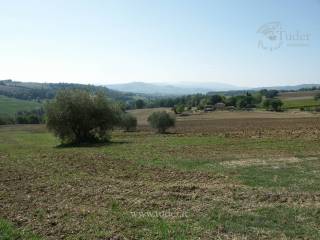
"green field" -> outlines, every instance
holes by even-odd
[[[293,99],[289,99],[283,100],[284,105],[283,106],[284,108],[289,109],[299,109],[303,107],[315,107],[320,106],[320,101],[317,101],[312,98],[308,99],[297,99],[291,98]]]
[[[320,139],[308,133],[320,131],[317,118],[308,119],[274,119],[270,127],[255,120],[245,119],[253,130],[256,124],[263,124],[265,132],[253,138],[254,134],[240,136],[235,128],[226,132],[217,126],[218,121],[201,121],[200,126],[208,127],[210,123],[214,129],[187,133],[193,121],[178,122],[177,132],[173,134],[158,135],[146,129],[131,133],[114,131],[111,144],[63,148],[58,146],[59,142],[41,126],[0,127],[0,216],[16,225],[16,230],[0,221],[0,236],[20,235],[26,229],[45,239],[236,239],[320,239],[320,227]],[[224,121],[226,125],[233,126],[244,121],[234,119],[232,123]],[[300,126],[304,121],[307,130],[302,133]],[[290,135],[300,129],[299,138]],[[280,132],[286,130],[279,126],[280,120],[288,131]],[[6,239],[29,239],[29,238],[10,238]]]
[[[41,103],[34,101],[18,100],[20,99],[11,98],[0,95],[0,116],[14,116],[16,112],[21,111],[27,111],[42,107],[41,106]]]

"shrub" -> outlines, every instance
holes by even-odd
[[[16,117],[16,123],[19,124],[40,124],[41,122],[41,120],[35,115],[21,116],[21,115]]]
[[[132,115],[133,114],[127,113],[123,113],[121,117],[121,124],[120,124],[122,128],[126,131],[135,131],[137,126],[137,118]]]
[[[14,120],[12,118],[8,117],[0,117],[0,125],[5,125],[14,124]]]
[[[268,109],[266,110],[277,111],[281,111],[281,106],[282,108],[283,102],[279,99],[266,99],[263,103],[264,108]]]
[[[143,109],[145,107],[145,103],[142,99],[138,99],[138,101],[137,99],[135,104],[137,109]]]
[[[179,104],[173,107],[173,112],[174,110],[175,114],[180,114],[184,112],[185,108],[185,106],[183,104]]]
[[[148,121],[153,128],[157,129],[159,133],[165,133],[168,128],[176,126],[175,125],[175,117],[168,113],[164,111],[160,112],[155,112],[151,114],[148,118]]]
[[[30,111],[20,111],[16,113],[16,118],[15,120],[16,124],[39,124],[44,122],[44,112],[42,108],[41,109],[37,109]]]
[[[120,123],[120,110],[113,105],[107,100],[106,96],[102,93],[91,95],[88,92],[79,90],[64,90],[59,92],[54,100],[46,104],[47,122],[47,128],[51,131],[58,137],[61,139],[62,143],[78,143],[104,141],[110,140],[108,132],[116,125]]]

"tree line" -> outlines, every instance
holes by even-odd
[[[273,111],[280,111],[283,104],[280,99],[276,99],[280,91],[274,90],[270,90],[264,89],[259,91],[253,92],[247,92],[241,95],[229,96],[214,94],[197,94],[178,97],[172,98],[164,98],[156,99],[149,101],[144,101],[140,99],[136,101],[135,105],[127,107],[130,109],[138,108],[146,108],[169,107],[173,109],[176,113],[182,113],[185,109],[189,109],[195,108],[199,110],[203,110],[207,105],[213,106],[218,103],[224,103],[228,107],[233,107],[239,109],[250,109],[259,107],[263,107],[268,110]]]

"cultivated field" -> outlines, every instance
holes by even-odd
[[[284,92],[280,93],[280,99],[284,100],[289,99],[298,99],[296,98],[304,99],[313,98],[317,95],[316,94],[320,93],[320,91],[319,90],[315,90],[313,91],[306,91],[288,92]]]
[[[177,127],[170,130],[171,134],[157,135],[145,123],[150,110],[140,110],[135,113],[142,116],[137,132],[114,131],[111,144],[101,145],[63,148],[58,146],[58,141],[41,126],[8,126],[0,128],[0,217],[0,239],[32,239],[36,239],[33,234],[42,239],[320,239],[320,115],[297,112],[276,113],[256,112],[217,112],[178,118]]]
[[[280,94],[279,98],[283,101],[284,105],[283,107],[286,109],[298,109],[308,107],[316,107],[320,106],[320,101],[318,101],[314,99],[315,95],[319,93],[320,91],[318,90],[314,90],[316,91],[307,91],[289,92],[285,92]]]

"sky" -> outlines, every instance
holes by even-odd
[[[11,79],[19,81],[50,82],[67,82],[103,85],[136,81],[163,83],[203,83],[218,82],[247,87],[290,85],[306,83],[320,83],[320,0],[135,0],[10,0],[0,0],[0,79]]]

